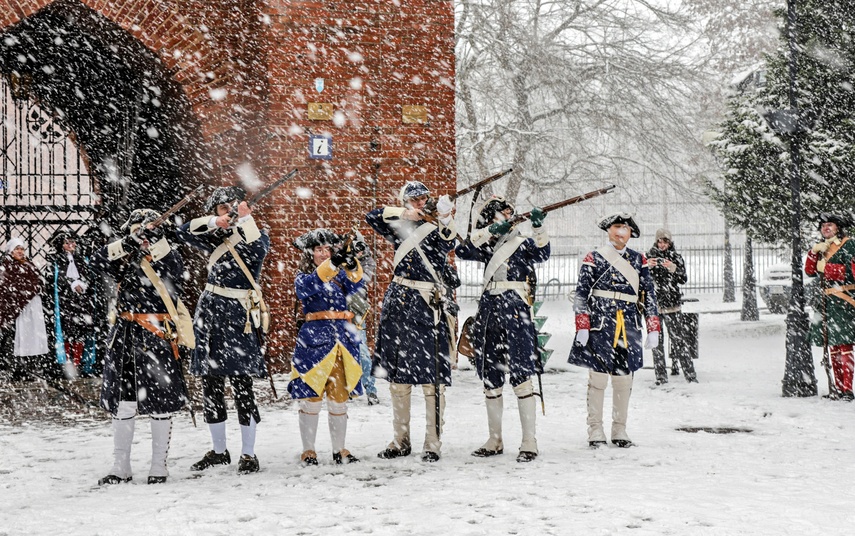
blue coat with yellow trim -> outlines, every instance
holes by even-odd
[[[362,395],[361,377],[362,369],[359,360],[359,350],[360,340],[355,327],[351,322],[343,319],[305,321],[299,330],[292,362],[291,380],[288,385],[289,394],[295,399],[320,397],[339,354],[343,361],[347,391],[354,396]],[[346,297],[355,293],[363,286],[361,266],[353,271],[338,270],[327,260],[311,273],[298,273],[295,282],[296,295],[301,301],[304,314],[322,311],[348,311]]]
[[[637,294],[625,277],[597,251],[589,252],[584,259],[580,271],[574,302],[577,330],[590,328],[590,337],[586,347],[574,342],[568,359],[569,363],[589,368],[597,372],[614,373],[616,332],[618,327],[618,311],[622,311],[626,340],[625,344],[623,333],[619,333],[618,341],[620,345],[626,344],[629,371],[634,372],[643,366],[642,333],[647,316],[647,331],[660,331],[654,286],[644,254],[625,248],[621,254],[639,275],[639,290],[641,297],[638,304],[621,300],[593,296],[592,291],[596,289],[633,295]]]
[[[439,361],[439,383],[446,385],[451,385],[450,340],[451,335],[444,311],[440,311],[439,322],[435,325],[435,313],[420,291],[391,282],[384,297],[373,361],[373,375],[393,383],[410,384],[433,384],[437,374],[436,353]],[[404,209],[397,207],[387,207],[373,210],[366,217],[367,223],[393,245],[397,251],[403,241],[423,223],[400,219],[400,213]],[[452,223],[448,226],[440,226],[432,230],[419,245],[437,274],[442,277],[448,262],[447,255],[456,245],[456,233]],[[419,253],[413,248],[395,268],[394,275],[417,281],[433,283],[434,279],[425,266]]]
[[[140,414],[154,414],[175,412],[181,409],[187,401],[184,395],[184,383],[180,363],[175,357],[172,345],[133,321],[117,318],[109,332],[107,342],[108,348],[104,361],[103,379],[100,400],[101,406],[112,413],[117,412],[122,390],[122,378],[124,367],[132,366],[136,385],[138,410]],[[111,276],[120,284],[116,307],[118,312],[164,314],[168,312],[166,306],[155,288],[138,264],[133,265],[122,281],[128,259],[120,242],[100,248],[93,256],[91,267],[94,271]],[[155,253],[150,265],[163,281],[174,303],[178,302],[183,286],[184,263],[177,252],[170,249],[165,239],[157,243],[165,247],[159,255]]]
[[[531,317],[531,307],[516,290],[508,289],[503,292],[485,291],[479,299],[478,308],[469,341],[475,352],[476,373],[490,389],[504,384],[503,377],[508,368],[519,384],[538,371],[537,332]],[[493,281],[525,281],[535,273],[534,265],[549,260],[551,249],[548,241],[540,248],[533,238],[526,238],[493,277]],[[501,245],[487,243],[476,247],[469,239],[455,248],[456,256],[462,259],[477,261],[487,265]]]
[[[194,331],[196,342],[191,368],[193,375],[227,376],[246,375],[261,377],[267,374],[257,327],[251,324],[247,331],[248,313],[241,300],[215,294],[205,289],[199,298],[194,315]],[[270,248],[270,239],[266,231],[259,231],[252,217],[228,230],[207,228],[210,217],[201,217],[181,226],[176,232],[177,237],[188,244],[209,254],[222,244],[223,240],[237,233],[240,237],[234,247],[255,279],[259,280],[263,262]],[[208,270],[207,283],[220,287],[250,291],[253,286],[228,250]]]

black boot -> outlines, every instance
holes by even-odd
[[[257,456],[253,455],[252,456],[244,454],[242,454],[239,460],[238,467],[238,473],[245,474],[257,472],[261,469],[260,468]]]
[[[98,480],[98,485],[111,485],[131,482],[133,477],[123,478],[116,475],[108,475]]]
[[[361,461],[353,455],[347,450],[343,449],[340,453],[333,453],[333,459],[335,464],[340,465],[344,463],[355,463]]]
[[[384,450],[378,453],[378,457],[382,459],[394,459],[394,458],[407,456],[411,454],[411,447],[409,443],[406,443],[400,446],[398,446],[392,443]]]
[[[159,484],[164,483],[168,480],[166,476],[148,476],[147,483],[148,484]]]
[[[438,453],[427,451],[423,453],[422,458],[421,458],[423,462],[431,463],[439,461],[440,457]]]
[[[214,450],[210,450],[204,455],[202,459],[191,466],[191,470],[196,471],[200,471],[216,465],[227,465],[231,463],[230,455],[228,450],[221,454],[217,454]]]
[[[633,446],[633,444],[631,440],[619,439],[612,440],[613,444],[620,448],[628,448],[632,446]]]
[[[379,405],[379,399],[376,393],[369,393],[367,396],[367,402],[369,406],[375,405]]]
[[[530,462],[536,459],[537,453],[529,451],[520,451],[516,459],[517,462],[523,463]]]
[[[589,447],[593,449],[598,449],[599,447],[607,445],[607,441],[589,441]]]

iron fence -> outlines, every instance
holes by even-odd
[[[685,293],[706,293],[723,292],[725,285],[725,250],[723,246],[683,247],[679,251],[686,263],[688,281],[682,288]],[[587,251],[576,250],[553,253],[548,261],[537,266],[536,270],[538,281],[537,300],[549,300],[566,299],[575,288],[580,264]],[[476,299],[481,292],[484,265],[477,262],[457,259],[457,265],[462,284],[458,291],[458,300],[469,301]],[[789,264],[789,254],[786,250],[762,245],[752,247],[755,280],[761,281],[771,266],[779,264]],[[741,287],[744,276],[744,266],[745,248],[741,245],[732,247],[733,280],[736,288]]]

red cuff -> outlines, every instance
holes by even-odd
[[[845,265],[836,263],[833,264],[827,263],[824,270],[824,275],[827,280],[838,281],[844,281],[845,277]]]
[[[809,276],[815,276],[817,272],[816,267],[817,263],[819,259],[819,254],[812,251],[810,251],[807,256],[805,263],[805,273]]]
[[[660,320],[658,316],[650,316],[646,318],[647,328],[648,333],[656,331],[657,332],[661,332]]]
[[[582,330],[590,330],[590,318],[588,314],[577,314],[575,318],[576,329],[577,331]]]

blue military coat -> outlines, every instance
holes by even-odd
[[[484,290],[479,300],[477,313],[470,335],[470,342],[475,352],[476,372],[489,390],[504,385],[505,372],[510,371],[512,386],[519,385],[538,371],[537,332],[531,317],[531,307],[519,292],[513,289]],[[493,280],[525,282],[534,276],[534,265],[548,260],[551,250],[548,242],[542,247],[538,247],[534,239],[526,238],[497,272]],[[455,248],[456,255],[462,259],[478,261],[487,265],[504,242],[493,245],[489,243],[476,247],[469,239]],[[515,233],[505,239],[515,239]]]
[[[443,311],[439,311],[439,323],[435,322],[435,311],[425,298],[430,292],[417,289],[391,282],[384,297],[378,333],[373,360],[373,375],[393,383],[410,384],[432,384],[439,373],[439,383],[446,385],[451,385],[450,341],[451,333]],[[398,209],[389,207],[372,210],[366,217],[368,224],[398,249],[404,240],[423,223],[400,219],[395,213]],[[456,245],[456,234],[453,224],[449,227],[436,227],[420,242],[420,247],[438,276],[444,273],[448,254]],[[394,275],[411,280],[434,284],[434,279],[424,264],[418,252],[413,248],[395,268]]]
[[[322,397],[325,385],[340,353],[343,361],[347,391],[354,396],[362,395],[361,377],[362,369],[359,360],[360,339],[356,328],[350,321],[343,319],[307,320],[299,330],[292,362],[291,380],[287,386],[292,399]],[[317,270],[311,273],[298,273],[295,282],[296,295],[301,301],[304,314],[322,311],[348,311],[346,297],[355,293],[363,286],[361,273],[339,270],[332,280],[324,283]],[[333,269],[327,260],[320,269]]]
[[[648,324],[648,331],[660,331],[653,282],[644,255],[626,247],[621,254],[639,276],[639,296],[624,276],[597,251],[589,252],[584,259],[581,267],[574,301],[577,329],[590,328],[590,337],[586,347],[574,342],[568,359],[569,363],[589,368],[596,372],[607,373],[615,372],[616,347],[627,347],[627,366],[632,373],[641,368],[643,364],[642,340],[645,316]],[[593,295],[595,290],[634,296],[638,301],[634,303],[613,297],[602,297]],[[620,317],[625,330],[618,330]]]
[[[262,342],[258,336],[258,329],[254,324],[246,325],[251,322],[245,302],[237,298],[222,296],[205,288],[198,301],[194,318],[194,331],[196,342],[191,369],[194,375],[226,376],[247,375],[262,377],[267,373],[262,353]],[[270,240],[266,231],[259,231],[251,217],[234,228],[218,231],[208,228],[209,217],[201,217],[181,226],[177,231],[177,236],[188,244],[209,254],[213,252],[227,239],[236,234],[234,247],[255,279],[259,280],[263,262],[270,248]],[[208,268],[207,284],[217,287],[249,292],[253,286],[228,250]]]
[[[107,343],[108,349],[105,357],[100,404],[114,415],[118,409],[122,390],[121,384],[124,366],[132,366],[137,390],[137,406],[140,414],[154,414],[176,412],[187,403],[180,362],[176,358],[171,344],[135,322],[118,317],[109,332]],[[92,258],[91,269],[110,276],[120,284],[116,306],[117,312],[167,314],[167,308],[157,291],[138,264],[134,264],[126,273],[127,255],[118,242],[98,250]],[[178,302],[183,286],[184,265],[180,255],[170,248],[164,239],[158,243],[165,246],[163,257],[154,256],[150,261],[152,267],[164,283],[174,303]],[[111,247],[112,255],[107,252]]]

